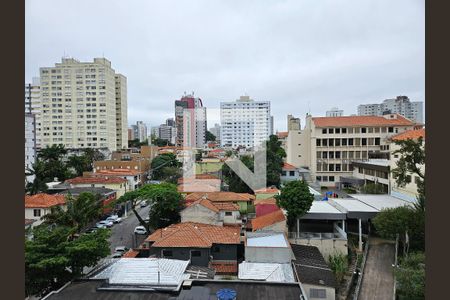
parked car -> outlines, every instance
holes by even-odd
[[[124,253],[130,249],[124,246],[119,246],[115,248],[115,252],[119,252]]]
[[[109,228],[113,226],[113,222],[112,221],[104,220],[99,222],[98,221],[97,225],[103,225],[107,228]]]
[[[112,254],[112,258],[121,258],[123,254],[123,252],[116,252]]]
[[[120,223],[122,220],[121,218],[116,215],[114,215],[109,217],[105,220],[108,221],[118,224],[116,223]]]
[[[137,226],[134,231],[135,234],[147,234],[147,231],[144,226]]]
[[[147,206],[148,205],[147,201],[141,201],[140,206],[142,208]]]
[[[98,223],[96,223],[95,228],[100,229],[102,229],[107,228],[105,224],[100,224],[100,222]]]
[[[98,227],[92,227],[87,230],[86,229],[86,233],[93,233],[97,231]]]

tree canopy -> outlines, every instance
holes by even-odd
[[[158,180],[169,180],[178,179],[179,176],[181,176],[181,171],[180,169],[182,164],[177,159],[176,155],[172,153],[165,153],[157,156],[152,160],[151,165],[152,178]]]
[[[289,225],[292,226],[294,221],[302,216],[308,212],[314,200],[314,196],[310,193],[308,185],[304,180],[298,181],[290,181],[283,186],[280,191],[280,195],[275,195],[276,202],[279,207],[286,209],[287,213],[287,217]]]
[[[425,299],[425,253],[421,252],[412,253],[405,257],[400,260],[400,265],[395,271],[395,276],[397,283],[397,294],[399,299]]]
[[[51,291],[59,288],[67,282],[80,277],[84,267],[94,267],[100,259],[107,256],[110,252],[109,244],[107,240],[109,233],[107,229],[102,229],[90,234],[84,234],[75,239],[68,239],[72,231],[70,227],[62,226],[54,226],[40,225],[33,229],[33,240],[25,240],[25,287],[26,295],[36,295],[41,296]]]
[[[207,129],[206,134],[206,141],[216,141],[216,136],[209,131]]]
[[[158,146],[158,147],[171,146],[175,146],[167,140],[165,139],[157,138],[153,138],[152,140],[152,144]]]
[[[252,189],[225,163],[222,166],[221,170],[224,180],[229,186],[229,191],[240,193],[253,193]],[[252,157],[248,155],[240,156],[240,159],[244,165],[248,168],[253,172],[254,170],[254,161]]]
[[[149,144],[148,141],[149,140],[145,140],[141,142],[139,139],[128,140],[128,145],[131,149],[133,146],[134,148],[138,148],[142,146],[147,146]]]
[[[267,186],[273,186],[280,187],[280,179],[282,171],[283,164],[283,160],[286,156],[285,150],[281,147],[281,143],[276,135],[271,135],[266,143],[267,159],[266,157],[267,169]]]

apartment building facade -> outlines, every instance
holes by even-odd
[[[41,113],[40,115],[41,110],[40,91],[40,77],[33,77],[31,83],[25,83],[25,114],[34,114],[35,131],[40,130],[41,122],[40,117],[41,119]],[[39,136],[35,136],[36,144],[36,149],[40,149],[40,143]]]
[[[35,102],[40,102],[40,109],[37,115],[37,135],[41,148],[55,144],[62,144],[67,148],[106,148],[112,151],[127,147],[127,106],[126,77],[115,72],[111,67],[111,62],[104,58],[94,58],[93,62],[81,62],[72,58],[62,58],[61,63],[56,63],[54,67],[40,67],[40,98]]]
[[[306,167],[321,186],[334,187],[339,183],[341,176],[351,176],[353,172],[352,161],[365,161],[371,158],[385,158],[389,156],[390,137],[414,128],[417,124],[397,114],[390,114],[381,116],[356,116],[334,117],[313,117],[307,114],[305,129],[300,131],[290,131],[287,140],[287,157],[286,162],[297,167]]]
[[[36,159],[36,128],[35,115],[30,113],[25,113],[25,173],[29,168],[31,169]],[[26,182],[32,182],[34,179],[34,174],[26,177]]]
[[[175,120],[172,118],[168,118],[165,123],[160,125],[157,129],[158,133],[158,138],[165,140],[172,144],[176,144],[176,133]]]
[[[143,142],[148,139],[147,126],[142,122],[144,121],[138,121],[137,120],[136,125],[131,125],[132,135],[133,139],[137,139],[140,141],[138,142]]]
[[[292,115],[289,114],[287,117],[287,130],[300,130],[301,128],[301,123],[300,118],[297,118]]]
[[[397,96],[396,98],[388,99],[384,100],[381,104],[363,104],[358,106],[358,115],[375,115],[380,116],[384,114],[399,114],[415,122],[420,123],[424,123],[423,104],[425,104],[421,101],[411,102],[407,96]]]
[[[244,146],[248,148],[252,148],[260,145],[269,138],[273,130],[273,119],[271,116],[270,101],[255,101],[248,96],[240,96],[239,100],[228,102],[221,102],[220,107],[221,129],[221,135],[220,139],[222,147],[228,147],[235,148],[239,146]]]
[[[326,117],[339,117],[344,115],[344,111],[343,110],[339,110],[337,107],[333,107],[333,108],[330,109],[332,110],[326,111]]]
[[[203,148],[206,142],[207,119],[206,110],[201,99],[196,97],[192,94],[186,94],[179,100],[175,100],[175,108],[176,146],[181,147],[186,147]]]

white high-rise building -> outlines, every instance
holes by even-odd
[[[407,96],[397,96],[396,98],[384,100],[381,104],[363,104],[358,106],[358,115],[373,115],[380,116],[386,114],[399,114],[415,122],[420,123],[424,123],[423,106],[423,101],[411,102]]]
[[[332,110],[326,111],[326,117],[340,117],[344,115],[344,111],[343,110],[339,110],[337,107],[333,107],[333,108],[330,109]]]
[[[192,147],[203,148],[206,142],[207,119],[206,112],[206,107],[204,107],[201,99],[197,97],[194,97],[194,93],[190,94],[185,94],[181,99],[175,101],[175,115],[176,137],[176,146],[181,147]]]
[[[54,144],[62,144],[67,148],[107,148],[111,151],[127,147],[127,102],[126,77],[115,72],[111,67],[111,62],[104,58],[94,58],[93,62],[81,62],[72,58],[62,58],[61,63],[56,63],[54,67],[40,67],[40,98],[32,100],[32,106],[40,104],[40,111],[36,113],[37,131],[37,139],[41,147],[50,146]]]
[[[36,130],[35,115],[30,113],[25,113],[25,173],[29,169],[31,169],[36,159]],[[26,181],[30,182],[34,180],[34,175],[29,175],[31,176],[27,176]]]
[[[34,114],[34,122],[35,130],[37,133],[40,129],[41,123],[40,119],[41,115],[40,112],[41,112],[40,89],[40,78],[35,76],[32,80],[32,83],[25,83],[25,114]],[[39,149],[40,147],[39,136],[35,136],[36,142],[35,148]]]
[[[267,140],[273,131],[273,121],[270,110],[270,101],[255,101],[248,96],[241,96],[238,100],[230,102],[221,102],[221,145],[224,147],[230,147],[235,148],[239,146],[252,147],[260,146],[263,142]]]

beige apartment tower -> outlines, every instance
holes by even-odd
[[[93,62],[81,62],[72,58],[62,58],[61,63],[56,63],[54,67],[40,67],[40,74],[41,92],[40,97],[41,113],[40,118],[41,126],[37,133],[42,147],[50,146],[54,144],[62,144],[67,148],[107,148],[111,151],[127,147],[127,88],[126,77],[115,72],[111,67],[111,62],[104,58],[94,58]]]

